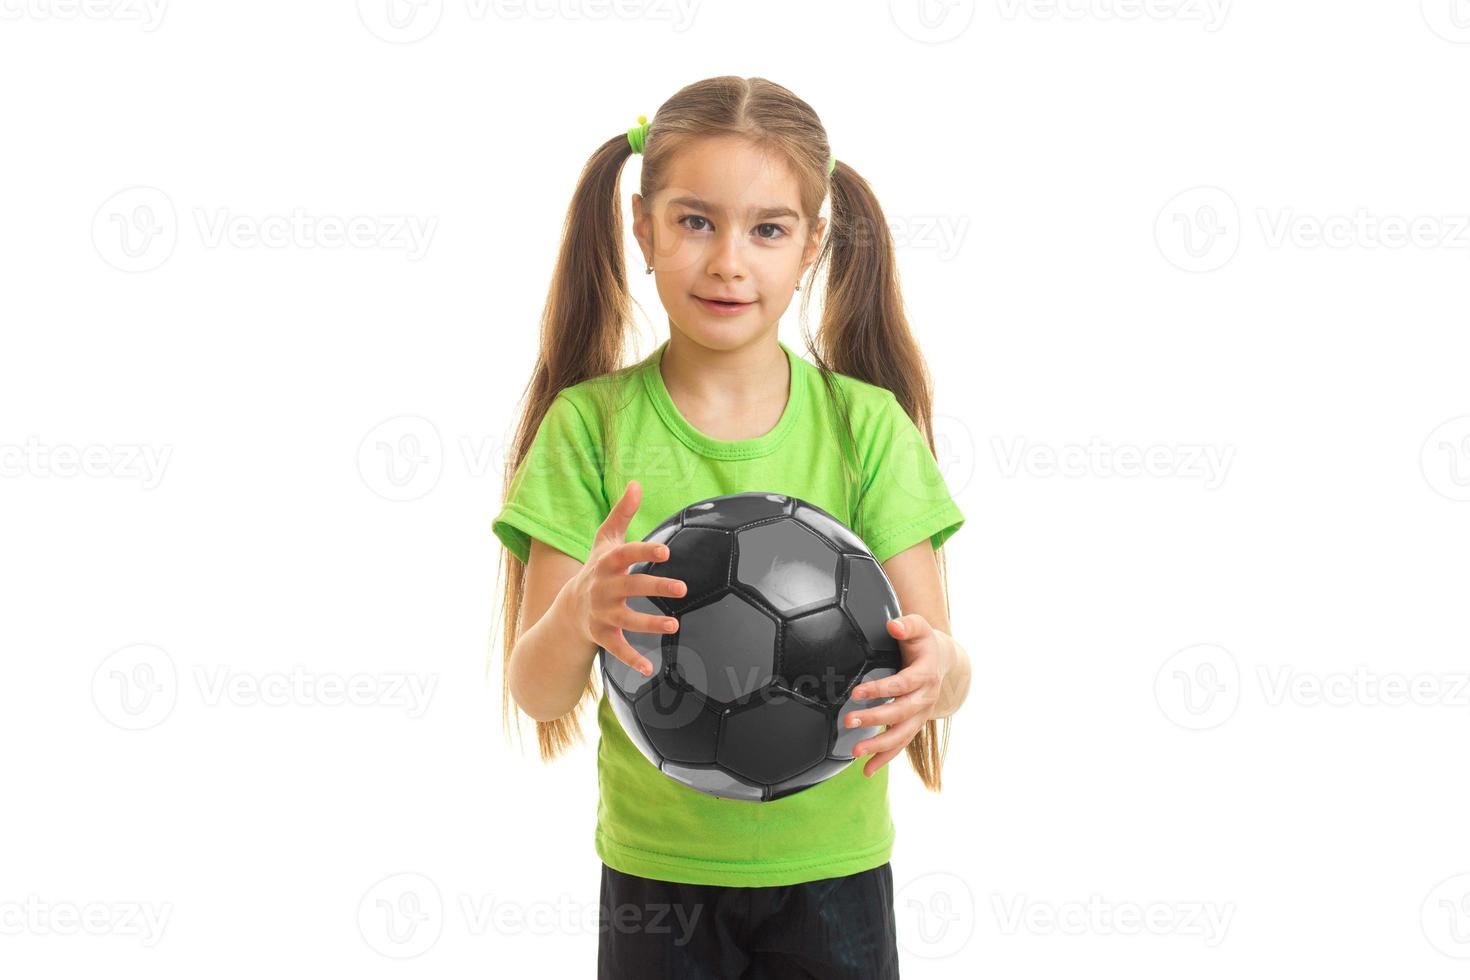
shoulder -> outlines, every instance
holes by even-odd
[[[892,391],[886,388],[833,370],[829,375],[855,432],[870,431],[892,420],[894,411],[904,414]],[[812,383],[819,391],[823,386],[821,372],[815,365],[805,361],[812,377]]]
[[[635,364],[618,371],[583,380],[559,390],[547,412],[580,423],[594,438],[598,435],[600,418],[615,417],[631,397],[636,397],[640,392],[639,365]]]

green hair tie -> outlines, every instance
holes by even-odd
[[[649,127],[646,115],[640,115],[638,119],[639,125],[628,130],[627,137],[632,152],[636,154],[643,154]],[[827,172],[830,176],[835,170],[836,162],[835,157],[829,157]]]
[[[628,130],[627,137],[633,153],[642,155],[648,131],[647,117],[641,114],[638,118],[639,125]]]

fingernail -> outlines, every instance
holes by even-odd
[[[658,558],[662,560],[667,558],[669,553],[667,548],[662,546],[658,548],[656,553]]]
[[[891,621],[895,626],[896,630],[901,633],[906,631],[906,624],[898,620],[893,620]]]
[[[854,715],[849,717],[847,724],[849,728],[855,728],[860,726],[861,721],[859,716]]]
[[[668,620],[665,624],[665,630],[671,632],[678,630],[678,623],[674,620]]]

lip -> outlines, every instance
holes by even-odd
[[[714,314],[727,316],[736,315],[744,312],[753,306],[754,302],[744,302],[736,304],[716,302],[705,297],[695,296],[702,307]]]

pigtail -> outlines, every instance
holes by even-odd
[[[602,375],[620,375],[632,305],[624,259],[619,190],[621,171],[632,151],[626,136],[621,134],[600,146],[582,169],[566,216],[560,248],[541,320],[539,350],[530,381],[521,396],[522,412],[505,470],[502,499],[507,498],[515,475],[530,449],[542,421],[556,396],[565,388]],[[503,653],[502,678],[508,677],[510,654],[522,632],[521,616],[526,567],[518,557],[502,546],[499,576],[505,584],[501,608]],[[552,759],[583,737],[579,719],[582,707],[596,698],[597,690],[590,672],[585,689],[575,708],[558,720],[536,723],[537,742],[542,760]],[[520,731],[520,712],[505,681],[502,685],[502,716],[505,732]],[[611,411],[602,411],[603,447],[609,446]]]
[[[932,418],[933,385],[926,363],[910,329],[903,307],[894,246],[885,216],[868,182],[839,158],[831,177],[831,212],[829,233],[810,274],[812,281],[823,265],[827,274],[822,316],[816,340],[807,339],[819,366],[889,389],[925,438],[931,453],[935,453]],[[926,788],[940,790],[942,762],[947,749],[951,718],[929,720],[905,749]],[[946,560],[942,546],[936,554],[948,613],[950,608]],[[867,529],[854,528],[861,537]]]

